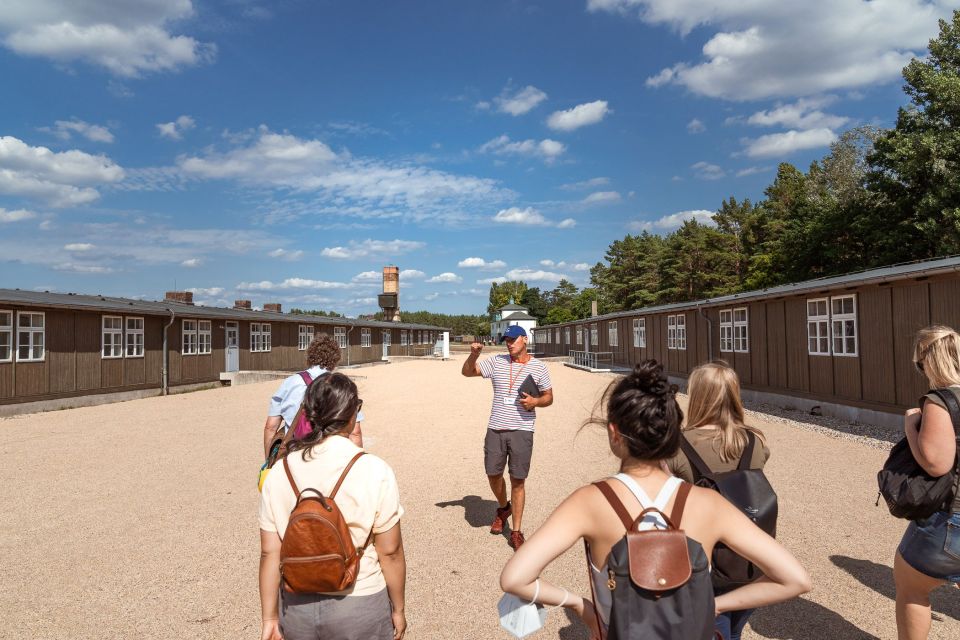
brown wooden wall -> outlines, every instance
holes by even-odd
[[[616,364],[631,366],[644,359],[655,358],[673,375],[685,376],[696,366],[711,360],[710,345],[712,341],[712,358],[727,361],[737,372],[745,388],[895,412],[914,406],[926,389],[926,380],[916,372],[912,362],[913,340],[918,329],[936,323],[960,329],[960,275],[947,275],[818,291],[807,294],[705,308],[702,315],[696,310],[638,314],[623,317],[589,319],[563,325],[571,327],[571,346],[538,340],[537,350],[546,356],[567,355],[568,349],[582,350],[586,347],[575,344],[575,329],[578,324],[584,327],[586,342],[591,323],[598,323],[600,343],[590,351],[613,352]],[[806,299],[856,294],[858,356],[814,355],[808,354]],[[719,311],[734,308],[748,307],[749,352],[720,352]],[[682,313],[686,316],[687,350],[667,349],[667,316]],[[646,318],[646,348],[633,348],[632,322],[634,317]],[[610,347],[607,332],[610,321],[618,322],[619,347]]]
[[[45,314],[45,354],[43,362],[16,362],[0,362],[0,405],[90,394],[160,388],[162,378],[163,332],[169,318],[130,313],[125,317],[142,317],[144,321],[144,357],[103,358],[101,352],[102,316],[125,314],[67,310],[3,304],[3,310],[22,311],[39,311]],[[211,354],[184,355],[182,348],[183,319],[201,320],[187,316],[178,316],[168,330],[169,384],[173,386],[218,381],[226,366],[226,319],[211,319]],[[277,321],[271,321],[271,351],[250,353],[250,321],[239,321],[240,369],[290,371],[305,368],[307,352],[299,350],[299,321],[284,320],[279,315]],[[382,327],[371,327],[371,347],[361,347],[361,327],[348,328],[350,364],[378,361],[382,358]],[[333,336],[333,325],[314,325],[315,334],[326,332]],[[400,328],[390,328],[393,344],[400,345]],[[340,364],[347,365],[348,355],[345,351]],[[430,335],[434,337],[440,332],[434,331]]]

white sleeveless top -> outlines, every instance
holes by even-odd
[[[683,481],[679,478],[671,476],[665,483],[654,500],[650,498],[634,479],[625,473],[620,473],[613,477],[625,485],[633,494],[641,505],[641,510],[653,507],[661,511],[665,511],[668,502]],[[606,563],[600,568],[595,567],[590,556],[589,561],[596,599],[595,606],[605,624],[609,624],[610,614],[612,606],[612,591],[607,587],[608,575],[608,568]],[[647,530],[655,528],[662,529],[667,528],[667,524],[659,514],[647,513],[639,524],[639,530]]]

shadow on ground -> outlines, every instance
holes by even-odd
[[[589,640],[589,635],[588,630],[577,614],[567,607],[562,610],[566,616],[568,622],[567,626],[561,628],[558,633],[559,640]]]
[[[895,586],[892,568],[868,560],[864,560],[838,555],[833,555],[829,558],[834,564],[845,571],[864,585],[891,600],[895,600]],[[939,615],[945,615],[960,620],[960,603],[952,587],[945,586],[934,591],[931,595],[931,601],[934,619]]]
[[[476,528],[489,527],[494,517],[497,505],[496,500],[484,499],[475,495],[468,495],[459,500],[449,501],[436,503],[435,506],[442,508],[453,507],[463,507],[465,519],[470,526]]]
[[[878,637],[866,632],[849,622],[838,614],[816,603],[801,598],[797,598],[787,602],[759,609],[750,617],[749,624],[751,629],[764,638],[782,640],[823,640],[827,639],[860,640],[880,640]]]

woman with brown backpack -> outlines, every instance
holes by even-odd
[[[264,481],[259,510],[261,549],[259,584],[262,615],[261,640],[296,640],[321,637],[325,640],[401,640],[406,628],[404,605],[406,567],[399,522],[403,511],[394,472],[386,462],[362,450],[349,439],[362,404],[353,381],[338,372],[317,377],[307,389],[303,405],[312,429],[306,437],[289,442],[288,453]]]
[[[714,620],[719,613],[753,608],[790,599],[811,589],[808,574],[791,554],[715,491],[689,485],[665,472],[662,463],[677,454],[683,415],[675,398],[676,386],[669,384],[661,366],[651,359],[636,366],[632,373],[613,381],[601,399],[599,414],[588,421],[605,427],[611,452],[620,459],[619,475],[578,489],[566,499],[508,562],[500,575],[501,588],[525,601],[573,608],[591,630],[591,638],[608,639],[644,638],[651,640],[711,640],[715,637]],[[762,569],[766,578],[714,598],[707,560],[716,544],[723,543]],[[544,568],[582,538],[585,542],[593,598],[572,594],[539,578]]]
[[[738,376],[732,368],[720,361],[695,367],[688,380],[688,401],[686,423],[682,430],[681,449],[666,464],[674,475],[690,483],[695,483],[714,474],[732,473],[738,470],[762,470],[770,455],[762,432],[746,424]],[[716,625],[725,640],[739,640],[753,609],[723,612],[717,617]],[[740,558],[714,555],[713,562],[714,595],[720,595],[749,580],[719,580],[718,570],[725,560],[732,559],[735,563]]]

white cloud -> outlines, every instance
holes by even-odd
[[[92,185],[117,182],[124,177],[123,169],[105,156],[88,154],[78,150],[54,152],[45,147],[32,147],[16,137],[4,136],[0,138],[0,194],[11,195],[42,200],[56,207],[72,206],[89,203],[99,198],[99,193]]]
[[[401,240],[397,239],[389,241],[367,239],[359,242],[351,241],[347,247],[340,246],[324,248],[321,252],[321,256],[337,259],[358,259],[372,256],[399,255],[418,250],[426,246],[424,242]]]
[[[55,270],[67,272],[93,274],[106,274],[114,272],[114,269],[104,266],[98,265],[71,263],[61,263],[52,266]]]
[[[688,211],[683,211],[664,216],[654,221],[634,221],[628,224],[629,229],[635,231],[671,231],[680,227],[686,220],[694,220],[699,223],[711,226],[715,225],[713,218],[714,212],[705,210],[692,210]]]
[[[181,261],[180,266],[188,268],[196,268],[201,267],[203,263],[202,259],[196,258],[189,258]]]
[[[485,143],[478,148],[480,153],[491,153],[495,155],[516,155],[530,157],[539,157],[549,164],[555,162],[566,150],[566,146],[560,142],[549,139],[538,141],[531,139],[520,141],[511,141],[510,137],[504,134]]]
[[[0,208],[0,223],[11,223],[31,219],[36,217],[36,214],[25,209],[11,210]]]
[[[216,297],[222,295],[225,291],[225,289],[221,287],[213,287],[209,288],[189,288],[185,290],[191,292],[195,295],[200,296]]]
[[[541,213],[532,207],[523,208],[511,207],[499,211],[493,218],[494,222],[506,224],[533,225],[544,225],[548,222]]]
[[[440,296],[440,294],[436,292],[432,292],[434,293],[427,294],[422,298],[427,301],[432,301],[436,299]]]
[[[597,177],[579,182],[564,184],[560,186],[561,189],[570,191],[585,190],[608,185],[612,181],[607,177]]]
[[[91,250],[95,248],[95,245],[88,243],[69,243],[71,244],[66,244],[63,248],[68,251],[75,252],[86,252]]]
[[[783,133],[769,134],[753,139],[747,139],[743,141],[746,155],[750,157],[759,158],[784,156],[797,151],[828,146],[837,140],[837,136],[831,129],[822,128],[802,131],[791,130]]]
[[[832,90],[864,87],[898,80],[901,70],[916,53],[922,55],[929,39],[937,34],[937,18],[948,18],[955,2],[916,0],[885,1],[843,0],[812,0],[787,7],[776,0],[748,0],[741,2],[678,0],[588,0],[588,10],[635,15],[648,24],[667,26],[686,36],[697,27],[707,35],[700,59],[676,62],[647,79],[648,86],[680,85],[699,95],[742,101],[776,97],[812,95]]]
[[[576,271],[589,271],[591,266],[587,263],[575,263],[572,268]]]
[[[605,116],[612,112],[608,107],[608,103],[602,100],[598,100],[593,102],[582,104],[567,110],[553,112],[547,119],[547,125],[552,129],[562,131],[571,131],[587,125],[597,124],[603,120]]]
[[[577,223],[575,219],[571,218],[566,218],[557,224],[557,228],[562,229],[567,229],[575,227]]]
[[[165,137],[176,140],[180,140],[184,132],[194,128],[196,123],[191,116],[186,115],[182,115],[174,121],[165,123],[159,123],[155,125],[161,137]]]
[[[507,282],[508,278],[500,276],[502,277],[495,277],[483,279],[478,279],[476,284],[487,284],[487,285],[495,283],[500,284]]]
[[[498,111],[515,116],[526,114],[548,98],[547,94],[541,90],[533,86],[529,85],[519,90],[512,92],[509,86],[504,89],[499,96],[494,98],[493,102],[496,106]]]
[[[73,134],[77,134],[94,142],[110,143],[114,142],[114,135],[104,126],[91,124],[78,119],[74,119],[67,121],[61,120],[57,120],[54,127],[43,127],[39,130],[50,133],[63,140],[70,140]]]
[[[374,271],[366,271],[358,274],[351,279],[354,282],[376,283],[382,281],[382,274],[378,272]]]
[[[400,271],[400,276],[401,280],[420,279],[424,278],[426,274],[422,271],[414,269],[405,269]]]
[[[540,270],[535,270],[524,268],[512,269],[506,273],[506,277],[510,280],[539,281],[546,282],[557,282],[567,277],[562,274]]]
[[[469,257],[460,261],[457,266],[460,268],[475,268],[483,270],[497,270],[505,268],[507,266],[505,262],[501,260],[496,260],[488,261],[483,258],[477,257]]]
[[[700,119],[694,118],[686,125],[687,132],[691,134],[696,134],[704,132],[707,129],[705,125]]]
[[[462,282],[462,278],[456,274],[451,272],[445,272],[430,278],[425,282],[432,283],[458,283]]]
[[[699,161],[690,167],[695,171],[696,178],[707,180],[717,180],[726,176],[726,172],[720,166],[703,161]]]
[[[294,289],[347,289],[353,285],[346,283],[300,278],[288,278],[278,284],[268,280],[257,282],[242,282],[238,284],[236,288],[243,291],[270,291]]]
[[[561,261],[557,262],[549,259],[545,259],[538,262],[541,266],[553,269],[572,269],[576,271],[586,271],[590,269],[590,265],[586,263],[580,263],[572,264],[565,261]]]
[[[768,167],[752,166],[736,171],[736,177],[744,177],[764,172],[771,169]]]
[[[281,259],[287,261],[299,261],[303,256],[305,251],[299,250],[288,250],[281,248],[270,251],[267,255],[270,257]]]
[[[620,193],[616,191],[601,191],[592,193],[585,197],[582,201],[583,204],[606,204],[618,202],[622,199]]]
[[[68,2],[53,0],[6,0],[0,8],[0,43],[19,55],[42,57],[58,63],[82,62],[102,67],[121,77],[136,77],[148,72],[173,71],[212,60],[216,50],[213,44],[201,43],[191,37],[169,33],[167,25],[195,15],[191,0],[150,0],[138,2],[98,2],[94,0],[75,0]]]
[[[773,110],[756,112],[747,119],[748,124],[758,126],[781,126],[787,128],[805,130],[821,128],[836,129],[843,126],[849,122],[851,118],[824,113],[819,108],[834,101],[832,97],[812,99],[800,99],[791,104],[778,104]]]

